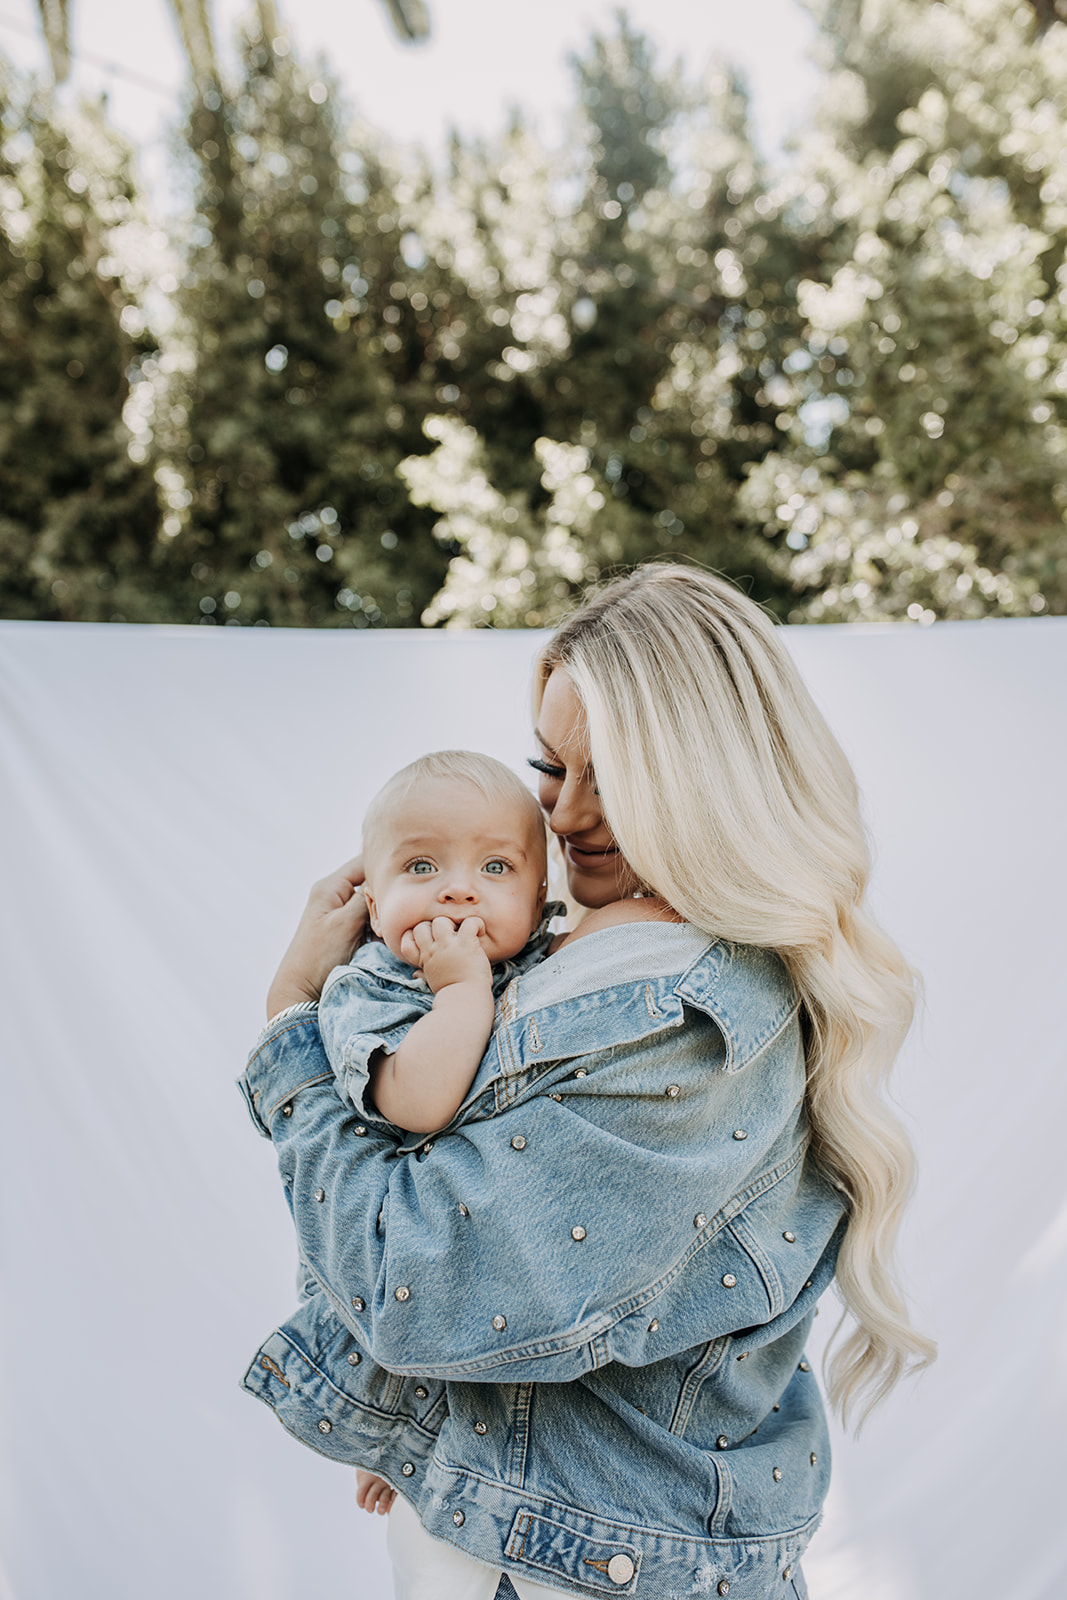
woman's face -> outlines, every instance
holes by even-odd
[[[580,904],[593,909],[632,895],[640,886],[639,880],[624,860],[605,821],[592,767],[589,763],[585,713],[566,667],[556,666],[546,685],[535,732],[542,754],[531,763],[540,774],[538,796],[551,829],[561,841],[571,895]]]

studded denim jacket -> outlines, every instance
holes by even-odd
[[[258,1129],[272,1139],[309,1277],[310,1298],[256,1353],[243,1382],[297,1437],[326,1456],[378,1472],[413,1502],[428,1530],[485,1563],[581,1596],[632,1595],[647,1600],[697,1594],[756,1600],[789,1593],[788,1582],[819,1517],[828,1482],[829,1450],[820,1395],[803,1353],[816,1302],[831,1280],[844,1222],[842,1198],[810,1161],[804,1110],[804,1067],[796,995],[777,957],[712,940],[690,926],[636,923],[586,936],[520,977],[499,999],[495,1034],[463,1107],[445,1132],[411,1145],[339,1101],[313,1013],[282,1018],[265,1031],[240,1082]]]

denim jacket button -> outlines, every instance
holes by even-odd
[[[657,1318],[653,1318],[648,1325],[648,1332],[651,1333],[658,1331],[659,1327],[659,1322]]]
[[[397,1301],[402,1303],[406,1301],[410,1298],[410,1289],[404,1286],[400,1286],[394,1292],[394,1296]]]
[[[780,1468],[775,1467],[772,1472],[773,1481],[777,1483],[782,1480],[782,1472]]]
[[[461,1216],[465,1217],[469,1217],[469,1210],[465,1203],[461,1201],[458,1204],[458,1210]]]
[[[794,1233],[790,1231],[785,1231],[782,1235],[783,1239],[791,1244],[796,1242],[796,1237]]]
[[[723,1435],[719,1435],[716,1441],[716,1446],[719,1450],[728,1448],[729,1444],[729,1440],[727,1436]]]
[[[361,1124],[354,1125],[353,1132],[354,1136],[361,1137],[365,1137],[368,1131],[366,1126]]]
[[[354,1310],[361,1313],[365,1308],[365,1301],[359,1296],[353,1297],[351,1303]]]
[[[284,1104],[281,1109],[282,1115],[286,1117],[291,1117],[293,1113],[293,1108],[291,1104]]]
[[[419,1399],[426,1399],[428,1396],[428,1391],[424,1386],[420,1385],[415,1388],[415,1397]]]
[[[810,1455],[810,1465],[815,1466],[817,1462],[817,1455],[814,1451]]]
[[[575,1069],[573,1074],[574,1078],[584,1078],[587,1074],[587,1069],[579,1067]]]
[[[782,1575],[783,1581],[788,1582],[792,1576],[792,1570],[790,1566],[786,1566],[783,1570]]]
[[[459,1527],[462,1526],[465,1520],[465,1514],[460,1510],[458,1510],[453,1513],[452,1520],[455,1526]]]
[[[804,1360],[801,1360],[798,1365],[798,1370],[805,1372],[810,1372],[810,1366],[808,1362]]]
[[[324,1418],[318,1422],[318,1430],[324,1435],[332,1432],[332,1424],[328,1419]]]
[[[474,1432],[480,1436],[484,1436],[488,1430],[487,1424],[483,1421],[480,1420],[475,1422],[473,1426]]]
[[[349,1365],[354,1367],[360,1364],[362,1358],[360,1352],[352,1351],[347,1358],[347,1362]]]
[[[414,1474],[415,1470],[414,1464],[410,1462],[404,1462],[401,1467],[402,1476],[409,1477]]]
[[[665,1091],[668,1097],[677,1098],[680,1094],[680,1085],[670,1084]]]
[[[698,1213],[693,1220],[694,1227],[699,1230],[706,1226],[707,1222],[707,1216],[703,1213]]]
[[[628,1583],[633,1576],[635,1570],[634,1561],[626,1554],[617,1554],[609,1560],[607,1567],[607,1575],[612,1582],[618,1585]]]
[[[730,1288],[736,1286],[737,1280],[735,1275],[731,1273],[727,1273],[722,1276],[721,1281],[725,1287]]]
[[[586,1230],[582,1225],[577,1225],[571,1229],[571,1236],[574,1241],[580,1242],[586,1238]]]
[[[324,1202],[325,1198],[325,1191],[321,1187],[314,1190],[314,1198],[316,1202]]]
[[[492,1319],[492,1327],[497,1331],[502,1331],[507,1327],[506,1317],[500,1314],[496,1314]]]
[[[526,1148],[527,1142],[526,1137],[520,1134],[513,1137],[511,1141],[511,1147],[517,1151],[520,1151]]]
[[[421,1148],[423,1154],[428,1154],[434,1149],[434,1141],[430,1140],[425,1142]]]
[[[719,1583],[717,1592],[719,1596],[724,1596],[728,1595],[730,1588],[730,1584],[728,1580],[724,1579]]]
[[[747,1131],[740,1128],[734,1131],[733,1136],[734,1140],[741,1141],[747,1139]]]

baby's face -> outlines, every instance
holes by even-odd
[[[474,916],[484,924],[481,946],[491,963],[517,955],[539,921],[545,897],[546,858],[543,825],[519,801],[486,798],[474,784],[463,779],[429,779],[415,786],[378,829],[372,850],[365,851],[366,893],[372,928],[398,957],[403,935],[421,922],[445,915],[456,925]]]

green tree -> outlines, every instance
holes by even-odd
[[[16,84],[6,70],[0,80],[0,339],[5,355],[0,367],[0,605],[6,617],[63,620],[155,620],[159,612],[152,575],[157,556],[158,507],[152,460],[131,458],[132,435],[123,418],[132,363],[153,347],[115,254],[118,234],[137,222],[128,153],[96,114],[58,119],[47,95]]]
[[[473,283],[506,335],[503,349],[471,362],[492,380],[482,389],[475,380],[457,408],[468,428],[434,423],[437,452],[403,467],[414,495],[441,511],[440,533],[461,546],[444,589],[426,620],[543,625],[589,577],[668,549],[738,575],[764,600],[785,604],[790,585],[770,564],[771,546],[735,504],[748,470],[779,442],[778,418],[795,391],[781,368],[801,338],[795,291],[804,250],[782,225],[753,148],[744,93],[732,75],[719,69],[706,84],[686,87],[677,72],[658,72],[647,44],[621,18],[613,35],[595,38],[575,69],[580,101],[569,163],[546,156],[517,124],[501,152],[461,152],[453,168],[465,185],[460,209],[478,222],[467,256],[478,263]]]
[[[202,170],[193,247],[179,295],[184,355],[177,380],[164,387],[172,425],[166,440],[178,487],[167,522],[172,568],[184,618],[311,625],[398,625],[416,617],[441,582],[446,557],[430,534],[428,513],[412,506],[393,468],[401,456],[425,447],[419,425],[433,394],[424,374],[423,328],[402,278],[407,233],[396,200],[397,180],[367,143],[359,152],[341,150],[331,85],[297,67],[287,53],[254,38],[246,48],[244,83],[233,97],[209,88],[192,111],[189,140]]]
[[[783,447],[755,469],[741,502],[773,541],[775,563],[797,592],[793,617],[830,620],[903,615],[923,619],[1067,610],[1067,426],[1067,272],[1067,29],[1057,23],[1042,35],[1036,11],[1002,0],[960,0],[931,7],[914,0],[884,0],[878,7],[833,0],[824,13],[825,36],[833,45],[823,112],[794,171],[780,184],[779,200],[818,250],[797,291],[806,326],[797,375],[803,393]]]

